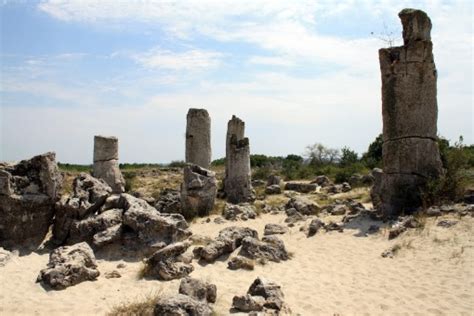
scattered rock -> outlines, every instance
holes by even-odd
[[[218,224],[222,224],[226,223],[226,220],[223,218],[219,216],[220,217],[216,217],[214,220],[214,223]]]
[[[284,244],[283,241],[275,236],[268,236],[264,237],[261,241],[256,238],[250,237],[245,237],[242,241],[242,246],[239,255],[247,257],[251,259],[262,259],[277,262],[288,260],[289,256]]]
[[[278,185],[279,188],[281,182],[282,181],[280,176],[272,175],[270,175],[267,180],[266,186],[269,187],[269,186]]]
[[[245,294],[247,295],[239,296],[233,296],[232,307],[235,309],[242,312],[262,311],[264,309],[264,305],[266,301],[264,297],[260,296],[252,296],[249,294]]]
[[[251,219],[255,219],[257,215],[254,206],[248,203],[244,203],[237,205],[226,203],[225,207],[224,207],[222,215],[223,215],[225,219],[234,221],[239,219],[244,220]]]
[[[124,263],[120,263],[116,266],[119,270],[120,269],[126,268],[127,265]]]
[[[457,224],[458,222],[459,221],[449,220],[442,220],[438,222],[437,226],[445,228],[449,228]]]
[[[440,209],[438,207],[432,206],[426,210],[426,215],[430,217],[438,217],[442,215],[442,213]]]
[[[337,216],[341,215],[345,215],[348,211],[347,207],[344,205],[335,205],[329,209],[330,214],[333,215]]]
[[[181,195],[180,191],[172,189],[166,188],[161,191],[158,199],[155,204],[155,208],[161,213],[175,213],[182,214],[181,201]]]
[[[156,303],[154,309],[154,315],[157,316],[171,315],[182,316],[188,315],[193,316],[212,316],[212,310],[206,302],[197,300],[189,296],[181,294],[177,294],[172,296],[160,297]]]
[[[118,271],[114,270],[113,271],[107,272],[104,274],[105,278],[109,279],[112,278],[121,278],[121,274]]]
[[[4,267],[11,258],[12,254],[10,251],[3,249],[5,248],[0,247],[0,267]]]
[[[343,229],[344,227],[342,223],[329,222],[331,223],[326,224],[324,227],[326,231],[334,231],[343,232]]]
[[[42,282],[47,285],[56,290],[64,289],[82,282],[95,280],[99,275],[100,273],[97,269],[97,265],[95,261],[95,257],[93,251],[87,243],[83,242],[74,245],[61,247],[54,249],[50,255],[49,262],[46,269],[41,270],[36,282]]]
[[[254,261],[245,257],[241,256],[237,256],[232,258],[228,261],[228,268],[231,270],[245,269],[246,270],[253,270],[254,268]]]
[[[190,242],[177,242],[157,251],[149,258],[145,262],[147,267],[145,275],[154,277],[159,279],[166,280],[178,279],[186,276],[191,273],[194,269],[193,265],[179,261],[178,257],[186,251],[191,244]]]
[[[281,189],[280,185],[274,184],[276,185],[271,185],[266,187],[265,189],[265,193],[269,195],[277,194],[281,194]]]
[[[216,285],[196,279],[188,277],[181,280],[179,289],[179,293],[193,298],[199,301],[204,301],[210,303],[216,303],[217,291]]]
[[[321,207],[316,203],[306,198],[302,197],[294,197],[289,200],[285,206],[286,209],[290,209],[293,208],[300,213],[304,215],[316,215],[321,209]]]
[[[310,222],[308,232],[308,237],[314,236],[320,229],[325,227],[325,224],[321,220],[316,218],[317,219],[314,219]]]
[[[284,234],[288,232],[288,228],[284,226],[276,224],[266,224],[264,230],[264,234],[265,236],[269,235],[280,234]]]
[[[316,184],[322,187],[326,187],[332,184],[330,180],[327,176],[323,175],[319,176],[318,176],[310,183]]]
[[[235,310],[245,312],[256,312],[263,311],[265,315],[279,314],[281,312],[286,312],[291,313],[291,312],[284,302],[284,296],[279,285],[269,280],[259,277],[251,285],[246,295],[242,296],[234,296],[232,307]]]
[[[287,182],[285,185],[285,190],[289,190],[294,191],[301,193],[309,193],[315,191],[317,187],[315,184],[309,183],[301,183],[291,182]]]

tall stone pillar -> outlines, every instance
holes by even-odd
[[[115,137],[95,136],[94,139],[93,176],[104,180],[112,189],[114,193],[120,193],[125,191],[125,181],[119,168],[118,157],[118,139]]]
[[[208,169],[211,162],[211,119],[206,109],[196,109],[190,108],[187,115],[186,140],[186,147],[185,154],[187,163],[196,164],[203,168]]]
[[[403,27],[403,35],[404,45],[399,47],[384,48],[379,50],[379,55],[382,83],[383,145],[383,172],[381,176],[380,187],[375,189],[380,193],[380,207],[385,217],[395,216],[404,211],[409,211],[421,205],[421,191],[428,180],[439,177],[443,171],[437,141],[437,74],[433,58],[430,33],[432,25],[430,20],[425,12],[413,9],[404,9],[399,14]]]
[[[249,143],[249,139],[244,137],[245,127],[245,123],[240,119],[233,115],[232,118],[228,123],[226,142],[226,173],[224,183],[224,191],[229,202],[234,203],[249,202],[253,201],[255,197],[251,182],[250,150]]]

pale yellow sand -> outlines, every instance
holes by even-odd
[[[342,233],[334,232],[320,233],[308,239],[299,229],[299,225],[291,229],[289,233],[281,236],[294,259],[281,263],[269,263],[252,271],[229,271],[224,260],[203,267],[194,262],[195,270],[191,275],[217,284],[218,298],[215,308],[218,315],[228,315],[233,295],[244,295],[253,280],[258,276],[270,278],[282,286],[286,301],[295,314],[308,315],[443,315],[472,315],[474,309],[473,248],[474,244],[472,230],[473,218],[463,218],[458,225],[447,229],[435,227],[435,219],[429,219],[425,231],[412,231],[392,241],[388,241],[384,229],[378,234],[367,237],[357,237],[358,229],[347,229]],[[96,282],[85,282],[62,291],[46,291],[34,281],[40,269],[44,268],[48,260],[48,255],[32,254],[27,256],[15,257],[4,267],[0,267],[0,315],[87,315],[106,314],[115,304],[142,298],[152,292],[177,293],[179,280],[164,282],[149,280],[136,280],[141,262],[126,262],[126,269],[118,269],[123,277],[118,279],[106,279],[103,273],[116,269],[116,265],[122,261],[99,261],[99,269],[102,274]],[[215,237],[219,230],[229,225],[249,226],[258,230],[261,237],[265,223],[283,223],[285,216],[265,214],[256,220],[218,225],[212,222],[203,224],[201,219],[191,226],[193,233]],[[380,257],[382,252],[397,243],[403,247],[393,259]]]

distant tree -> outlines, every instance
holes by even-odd
[[[341,166],[348,166],[358,162],[358,154],[354,151],[347,147],[343,147],[341,151],[341,157],[339,162]]]
[[[375,168],[373,167],[381,166],[382,158],[383,136],[382,134],[379,134],[373,142],[369,145],[368,150],[367,152],[363,154],[362,159],[365,164],[370,168]]]
[[[306,147],[306,155],[309,159],[311,165],[316,166],[321,166],[337,162],[340,157],[340,150],[336,149],[329,148],[320,143],[316,143]]]

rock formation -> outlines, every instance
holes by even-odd
[[[0,164],[0,245],[9,249],[13,247],[28,243],[32,243],[38,246],[45,236],[52,221],[54,214],[54,204],[59,199],[62,182],[62,178],[57,166],[55,159],[55,153],[48,153],[36,156],[29,160],[24,160],[16,164]]]
[[[188,220],[196,216],[207,216],[214,206],[217,190],[217,183],[215,173],[209,170],[202,168],[197,165],[192,165],[184,167],[184,182],[181,187],[181,205],[182,213]]]
[[[186,276],[192,272],[194,268],[191,264],[183,262],[179,257],[181,255],[187,250],[190,245],[190,242],[178,242],[169,245],[155,252],[151,257],[146,260],[147,269],[146,270],[145,276],[149,276],[164,280],[178,279]]]
[[[243,121],[235,116],[234,115],[228,123],[228,126],[226,138],[226,173],[224,181],[224,189],[228,202],[236,204],[246,202],[250,202],[256,199],[252,188],[251,179],[250,153],[249,138],[244,138],[245,124]]]
[[[93,175],[97,178],[102,179],[111,187],[114,193],[121,193],[125,191],[125,181],[119,168],[118,159],[118,139],[115,137],[95,136],[94,139]]]
[[[442,174],[442,164],[437,143],[437,73],[433,58],[432,49],[433,45],[430,38],[431,21],[425,12],[413,9],[404,9],[399,14],[403,27],[404,46],[379,49],[379,55],[382,83],[383,145],[383,171],[380,187],[376,189],[380,194],[380,207],[385,217],[394,216],[400,214],[402,210],[408,211],[421,205],[420,193],[428,179],[437,178]]]
[[[36,282],[42,282],[47,285],[56,290],[60,290],[77,284],[89,280],[91,281],[96,279],[100,273],[97,269],[94,253],[87,243],[83,242],[71,246],[67,246],[56,248],[50,255],[49,262],[46,269],[41,270]]]
[[[208,169],[210,165],[211,161],[211,119],[206,109],[198,109],[190,108],[187,115],[186,138],[186,144],[185,153],[186,163],[195,164],[203,168]]]

